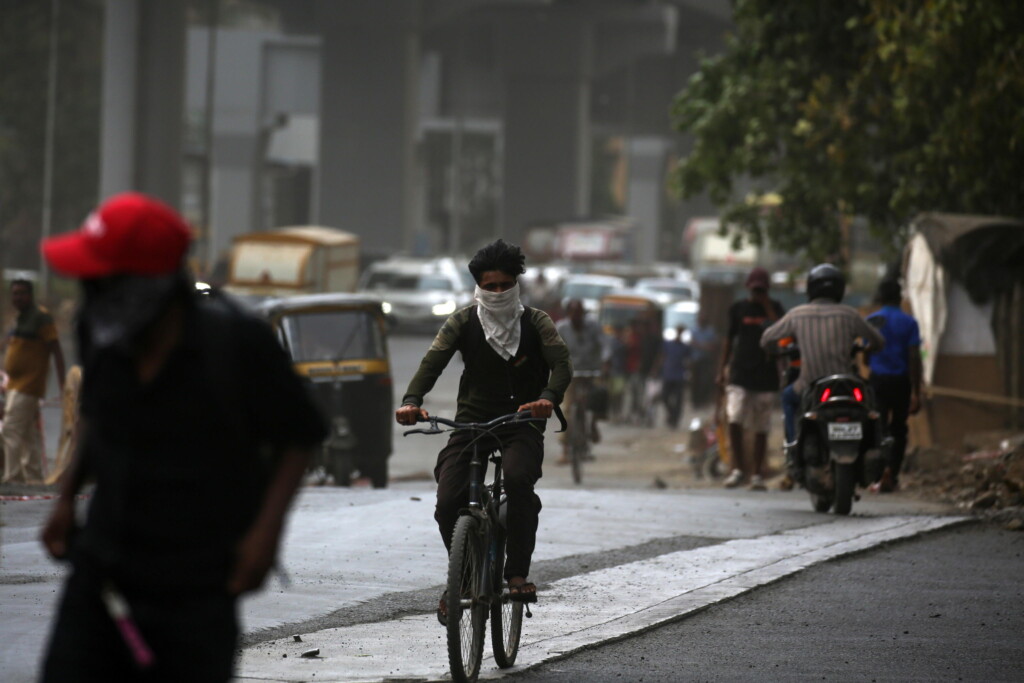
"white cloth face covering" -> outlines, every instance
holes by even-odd
[[[505,360],[511,359],[518,350],[521,335],[520,318],[525,309],[520,300],[520,288],[518,282],[511,288],[503,292],[492,292],[476,287],[474,297],[478,304],[477,311],[488,344]]]

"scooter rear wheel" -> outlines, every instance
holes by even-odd
[[[853,465],[849,464],[835,464],[835,487],[836,491],[835,508],[835,513],[841,515],[847,515],[851,512],[854,492],[855,481],[855,477]]]

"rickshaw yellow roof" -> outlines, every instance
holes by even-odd
[[[358,235],[340,229],[323,226],[290,226],[268,231],[242,234],[234,237],[234,241],[282,241],[295,242],[333,246],[356,244],[360,241]]]

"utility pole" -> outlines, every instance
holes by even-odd
[[[204,149],[200,193],[200,217],[202,228],[202,244],[203,252],[199,262],[206,272],[204,276],[211,272],[215,258],[214,247],[215,234],[212,227],[211,212],[212,174],[214,127],[214,105],[216,73],[217,30],[219,22],[219,0],[208,0],[208,47],[205,92]]]
[[[41,217],[42,227],[42,239],[48,239],[52,230],[52,216],[56,106],[58,65],[59,19],[59,0],[51,0],[51,16],[48,73],[46,119],[45,128],[43,192]],[[39,283],[40,287],[40,299],[46,299],[49,287],[49,271],[45,259],[40,255]]]

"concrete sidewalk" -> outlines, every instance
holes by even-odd
[[[863,519],[837,518],[826,524],[678,552],[566,578],[542,587],[540,602],[534,608],[535,618],[525,622],[520,655],[514,671],[520,671],[589,647],[619,639],[678,619],[824,561],[961,522],[962,518],[880,517]],[[413,680],[443,680],[447,673],[446,639],[433,614],[429,614],[301,634],[302,643],[290,638],[257,644],[242,651],[237,680],[347,682],[394,679]],[[491,660],[487,646],[481,679],[503,676]],[[318,649],[317,657],[302,658],[302,651]]]

